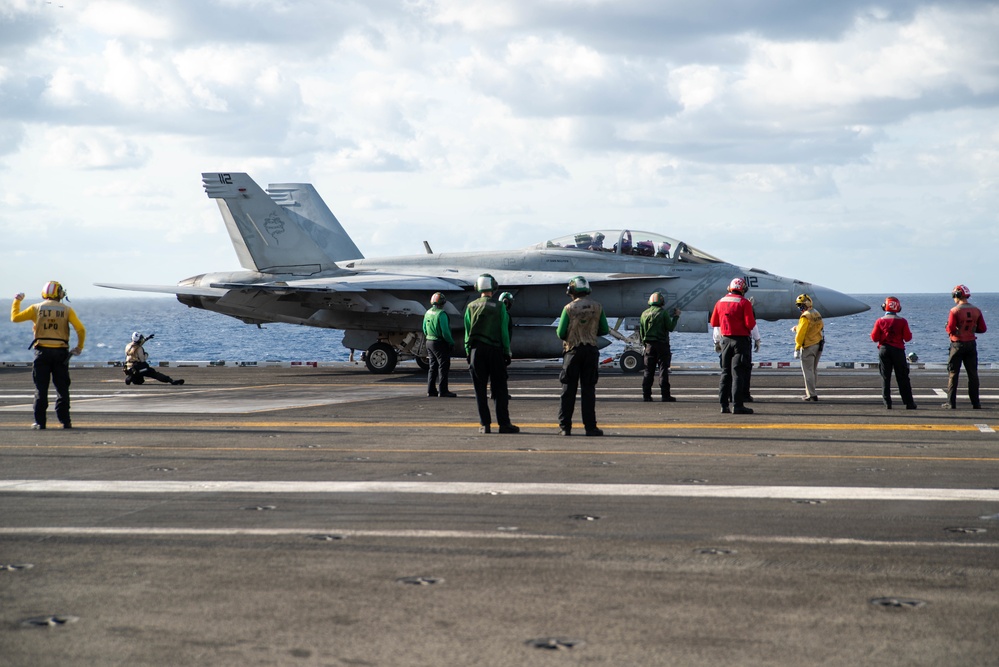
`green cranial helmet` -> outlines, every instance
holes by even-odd
[[[651,294],[648,301],[648,305],[653,306],[657,306],[661,307],[665,305],[665,300],[663,296],[660,292],[656,291]]]
[[[494,291],[498,288],[498,284],[491,274],[481,274],[477,279],[475,285],[477,291],[480,292]]]
[[[513,295],[509,292],[503,292],[498,296],[498,301],[505,304],[508,310],[513,304],[514,300]]]
[[[591,293],[591,289],[588,282],[584,276],[576,276],[568,281],[567,294],[571,296],[585,295]]]

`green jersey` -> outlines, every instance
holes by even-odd
[[[453,339],[450,328],[448,315],[444,310],[433,305],[426,313],[423,320],[423,332],[427,341],[438,340],[446,341],[449,345],[453,345]]]
[[[650,306],[641,316],[639,330],[640,341],[644,344],[651,342],[669,342],[669,333],[675,330],[679,318],[673,316],[664,308],[660,306]]]

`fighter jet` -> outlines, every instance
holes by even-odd
[[[361,350],[369,372],[390,373],[400,360],[415,358],[424,367],[426,352],[421,323],[433,292],[444,292],[456,341],[462,341],[462,318],[466,303],[478,297],[473,283],[481,273],[491,273],[504,291],[514,294],[512,354],[516,359],[561,357],[562,349],[552,326],[567,301],[566,287],[570,278],[581,275],[587,278],[610,319],[626,326],[646,308],[649,295],[656,290],[666,297],[666,307],[682,310],[678,332],[707,332],[710,312],[734,277],[745,279],[759,320],[798,319],[795,297],[805,291],[825,317],[845,316],[870,309],[866,304],[829,288],[727,263],[682,241],[661,234],[627,229],[593,229],[547,240],[519,250],[448,253],[434,253],[425,240],[425,254],[366,259],[311,184],[271,184],[265,191],[245,173],[202,173],[204,190],[218,205],[243,271],[200,274],[168,286],[96,283],[100,287],[175,294],[181,303],[231,316],[249,324],[280,322],[344,330],[343,345],[350,350]],[[637,370],[636,355],[621,355],[622,369]],[[464,354],[460,343],[454,353]]]

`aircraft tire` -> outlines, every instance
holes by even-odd
[[[398,355],[392,346],[383,342],[377,342],[368,348],[366,354],[365,363],[369,372],[376,374],[387,374],[392,372],[395,368],[398,362]]]
[[[429,361],[427,358],[417,356],[415,359],[417,366],[424,372],[428,371],[430,366]]]
[[[620,356],[619,363],[621,370],[625,373],[638,373],[644,369],[644,363],[643,356],[637,352],[632,350],[627,350]]]

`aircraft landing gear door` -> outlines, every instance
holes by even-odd
[[[365,363],[369,372],[377,374],[387,374],[392,372],[398,363],[398,354],[392,346],[384,342],[376,342],[367,349],[365,357]]]
[[[644,348],[640,343],[637,330],[640,322],[639,318],[618,318],[615,324],[608,332],[611,337],[621,341],[625,344],[625,349],[618,358],[618,363],[623,373],[636,373],[644,370]],[[632,330],[629,335],[625,335],[619,330],[623,327]]]

